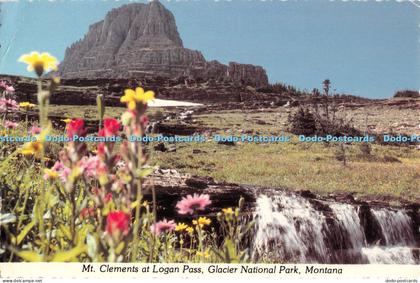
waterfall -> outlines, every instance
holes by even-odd
[[[411,220],[408,215],[401,211],[393,211],[385,209],[379,210],[372,210],[372,212],[379,224],[381,228],[382,235],[384,236],[386,246],[387,245],[396,245],[400,244],[405,245],[414,245],[415,243],[414,237],[411,226]]]
[[[347,239],[349,239],[351,243],[352,248],[356,249],[360,249],[362,247],[366,245],[366,240],[363,229],[361,225],[360,219],[356,210],[352,205],[346,204],[342,204],[334,203],[330,205],[330,206],[341,226],[347,235]]]
[[[374,247],[366,248],[362,248],[362,252],[367,258],[369,263],[382,264],[416,264],[416,261],[412,255],[412,251],[410,247],[382,247],[376,246]]]
[[[313,200],[307,199],[297,194],[283,191],[270,191],[258,196],[254,213],[255,229],[252,242],[252,258],[256,261],[264,259],[273,259],[277,262],[302,263],[354,263],[413,264],[418,263],[419,259],[415,257],[413,251],[416,247],[412,221],[408,214],[404,210],[378,209],[369,209],[370,222],[366,221],[360,211],[360,207],[356,205],[336,202],[329,200]],[[369,242],[365,233],[369,233]],[[377,225],[372,225],[373,220]]]
[[[326,225],[324,216],[312,208],[309,202],[294,195],[289,195],[283,193],[270,197],[263,195],[257,199],[256,220],[258,228],[255,236],[254,245],[255,256],[270,255],[283,260],[301,262],[311,262],[328,261],[328,255],[324,241],[323,227]]]

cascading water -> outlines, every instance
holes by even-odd
[[[287,261],[308,262],[328,261],[328,255],[325,248],[324,237],[322,230],[325,223],[325,217],[321,214],[312,208],[310,204],[305,199],[294,196],[277,195],[272,197],[262,196],[257,199],[256,218],[258,227],[254,242],[254,256],[258,256],[268,252],[273,256]]]
[[[268,195],[267,193],[258,196],[254,214],[255,232],[253,236],[252,253],[254,260],[265,258],[275,259],[280,262],[309,263],[378,263],[416,264],[419,260],[414,257],[413,251],[417,248],[411,219],[404,210],[378,209],[370,209],[371,222],[362,221],[360,207],[356,205],[326,201],[315,201],[319,204],[315,206],[313,202],[299,195],[282,191],[274,191]],[[369,242],[367,238],[367,231],[376,237],[369,236]],[[376,226],[370,223],[375,222]]]
[[[379,224],[380,225],[383,237],[384,237],[385,245],[414,245],[415,243],[413,232],[411,226],[411,220],[408,215],[401,211],[393,211],[385,209],[379,210],[372,210],[372,212]]]

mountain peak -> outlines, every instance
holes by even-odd
[[[154,0],[147,4],[137,3],[127,4],[109,11],[104,19],[90,26],[88,32],[83,39],[78,41],[66,50],[65,57],[59,68],[59,74],[64,78],[138,77],[145,76],[156,76],[177,77],[182,76],[199,77],[205,79],[219,79],[228,78],[245,82],[257,86],[267,84],[268,80],[264,70],[260,67],[237,64],[227,66],[216,62],[207,62],[199,51],[191,50],[183,47],[182,40],[178,32],[173,14],[168,10],[157,0]]]

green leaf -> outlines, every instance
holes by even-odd
[[[135,176],[136,174],[136,177],[140,178],[144,178],[151,174],[155,169],[152,167],[148,167],[150,168],[145,168],[137,170]]]
[[[33,251],[21,251],[16,254],[24,260],[30,262],[39,262],[43,261],[43,257],[35,252]]]
[[[77,260],[77,256],[78,256],[82,253],[86,252],[87,248],[86,245],[80,245],[82,246],[78,246],[68,251],[59,252],[55,254],[51,261],[56,262],[66,262],[70,261]]]
[[[16,244],[19,245],[27,235],[34,226],[36,223],[35,221],[31,221],[28,225],[27,224],[19,234],[17,237],[17,241]]]
[[[117,255],[120,254],[123,249],[124,249],[125,244],[123,241],[119,243],[115,250],[115,252]]]
[[[61,225],[60,224],[59,230],[68,240],[72,240],[72,236],[71,233],[70,228],[69,226]]]

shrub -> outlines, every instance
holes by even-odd
[[[420,92],[415,90],[399,90],[394,94],[394,98],[420,98]]]

